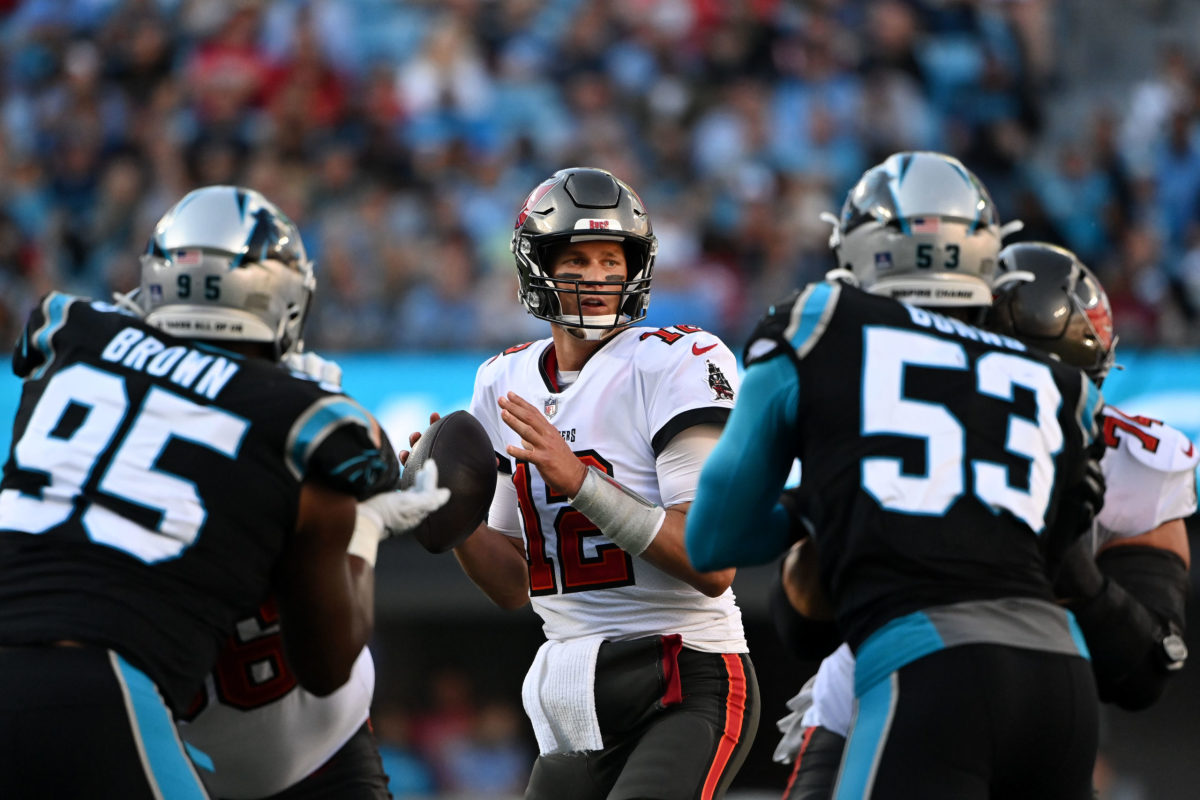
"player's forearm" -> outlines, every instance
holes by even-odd
[[[790,520],[778,501],[794,457],[785,432],[790,424],[787,411],[796,401],[783,358],[748,368],[740,395],[717,444],[702,469],[696,497],[689,512],[686,533],[686,550],[695,568],[702,571],[769,563],[791,545]]]
[[[1112,548],[1099,555],[1100,589],[1091,597],[1074,599],[1068,605],[1076,617],[1090,649],[1101,699],[1132,711],[1149,706],[1160,696],[1172,671],[1164,641],[1172,632],[1181,633],[1184,625],[1184,608],[1188,591],[1187,573],[1178,555],[1157,548],[1124,546]]]
[[[641,556],[656,567],[674,577],[687,583],[711,598],[721,595],[732,583],[736,570],[732,568],[708,572],[701,572],[695,569],[688,557],[685,545],[685,532],[688,504],[667,508],[663,524],[656,536]]]
[[[465,541],[453,551],[463,570],[476,586],[497,605],[507,610],[523,607],[529,602],[528,590],[529,582],[528,565],[520,548],[520,541],[507,536],[483,524]]]

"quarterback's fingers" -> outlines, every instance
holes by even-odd
[[[532,462],[535,454],[530,450],[523,449],[514,445],[507,445],[505,449],[508,454],[521,461]]]
[[[501,419],[527,443],[536,443],[539,439],[537,430],[527,422],[521,419],[506,409],[501,411]]]
[[[500,406],[531,425],[548,431],[554,428],[539,410],[519,395],[513,392],[509,392],[506,397],[500,398]]]

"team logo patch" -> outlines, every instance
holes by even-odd
[[[892,256],[890,252],[878,252],[874,254],[874,263],[877,271],[881,271],[890,270],[893,266]]]
[[[554,397],[547,397],[543,403],[543,407],[544,415],[549,419],[554,417],[558,410],[558,399]]]
[[[729,382],[718,365],[711,361],[706,360],[708,371],[707,381],[710,389],[713,391],[715,400],[727,400],[732,401],[734,398],[734,392]]]

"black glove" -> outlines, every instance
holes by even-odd
[[[789,519],[789,541],[793,543],[809,535],[809,524],[803,510],[805,506],[805,501],[798,486],[793,488],[784,490],[781,494],[778,502],[787,512]]]
[[[1057,574],[1052,576],[1055,596],[1069,604],[1090,600],[1100,594],[1104,587],[1105,577],[1097,566],[1090,537],[1080,537],[1062,555],[1058,565]]]
[[[1057,517],[1049,534],[1047,549],[1047,562],[1051,579],[1055,578],[1062,560],[1079,538],[1090,531],[1093,523],[1103,506],[1106,486],[1098,455],[1092,453],[1085,461],[1081,477],[1071,486],[1066,489],[1060,499]]]

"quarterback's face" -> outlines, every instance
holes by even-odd
[[[563,314],[588,316],[617,314],[619,308],[621,285],[607,282],[618,282],[626,280],[627,274],[626,258],[620,242],[596,240],[569,244],[556,255],[550,268],[550,278],[568,281],[578,281],[579,293],[574,292],[576,284],[566,284],[559,293],[560,302]],[[596,291],[589,294],[589,288]]]

